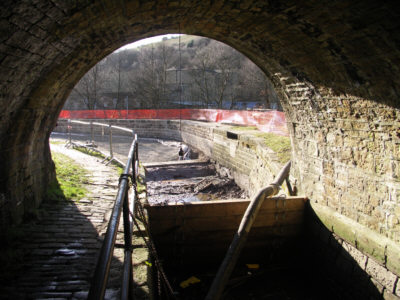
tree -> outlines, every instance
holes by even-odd
[[[72,92],[79,98],[81,99],[86,109],[90,110],[94,110],[98,106],[99,98],[101,94],[102,88],[104,81],[103,63],[101,61],[97,64],[85,74],[74,88]]]
[[[238,82],[236,86],[236,97],[235,102],[240,101],[244,101],[258,102],[266,108],[272,108],[279,109],[280,107],[279,101],[277,96],[271,83],[266,76],[253,62],[246,58],[245,58],[240,69],[238,71]]]
[[[243,55],[226,45],[207,38],[182,36],[183,41],[180,47],[177,39],[173,41],[169,40],[135,49],[115,52],[91,69],[80,81],[71,94],[71,98],[79,99],[88,110],[97,107],[108,107],[116,109],[125,109],[124,101],[129,93],[130,107],[143,108],[168,108],[177,107],[178,95],[182,95],[184,103],[201,107],[232,108],[250,107],[248,103],[261,104],[266,108],[280,108],[279,102],[271,83],[260,69]],[[178,80],[181,74],[182,81]]]
[[[215,41],[209,43],[208,47],[199,50],[193,62],[192,78],[193,82],[202,98],[205,107],[214,106],[218,108],[222,108],[225,100],[228,98],[229,91],[233,85],[234,73],[240,63],[239,56],[227,46]]]
[[[170,89],[167,84],[167,71],[172,65],[174,53],[174,49],[162,43],[158,47],[149,49],[150,48],[141,48],[138,59],[138,63],[130,74],[130,89],[132,93],[139,101],[142,107],[160,108],[166,105],[169,101]]]
[[[127,51],[120,51],[115,53],[114,53],[107,58],[106,59],[109,72],[107,78],[108,76],[108,82],[107,89],[109,90],[109,94],[115,94],[115,102],[113,103],[114,109],[124,109],[124,98],[121,93],[126,90],[126,86],[127,76],[126,72],[124,71],[129,63],[129,56],[127,55]]]

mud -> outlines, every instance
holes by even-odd
[[[217,200],[241,198],[246,198],[246,193],[240,189],[232,179],[217,174],[214,164],[207,162],[195,162],[185,161],[182,163],[178,162],[174,165],[160,165],[153,167],[146,167],[146,179],[149,203],[154,204],[201,201]]]

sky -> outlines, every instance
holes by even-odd
[[[136,48],[141,46],[149,44],[154,43],[161,41],[164,37],[170,38],[179,36],[179,34],[169,34],[165,35],[161,35],[148,38],[140,40],[130,44],[128,44],[122,47],[115,51],[122,51],[124,50]]]

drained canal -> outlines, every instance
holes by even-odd
[[[147,196],[150,231],[166,276],[174,294],[161,287],[166,285],[162,280],[157,282],[161,275],[154,272],[155,286],[160,294],[156,299],[204,299],[209,289],[241,219],[244,211],[239,212],[238,207],[242,204],[247,207],[248,195],[228,176],[229,172],[217,172],[220,167],[192,149],[195,156],[201,158],[196,160],[178,160],[177,154],[171,155],[172,160],[164,162],[152,162],[144,163],[146,174]],[[317,269],[307,255],[307,244],[303,231],[303,208],[296,212],[292,203],[303,203],[302,199],[290,199],[284,196],[279,199],[270,199],[276,212],[263,212],[257,220],[224,292],[223,299],[271,299],[295,300],[306,299],[314,300],[321,299],[347,299],[347,295],[342,294],[320,273],[316,277]],[[163,146],[179,148],[179,144],[164,142]]]
[[[189,160],[179,160],[178,154],[181,142],[146,138],[139,140],[139,157],[142,164],[146,166],[146,180],[149,205],[154,206],[152,210],[153,216],[150,220],[150,230],[167,277],[173,289],[175,296],[162,292],[158,299],[204,299],[236,230],[243,212],[237,213],[237,204],[246,206],[247,196],[225,172],[217,172],[221,168],[193,149]],[[246,246],[227,285],[223,299],[316,299],[362,299],[354,297],[361,289],[353,289],[354,285],[337,285],[336,278],[345,279],[337,265],[332,266],[330,253],[339,257],[340,245],[332,245],[337,251],[321,251],[327,246],[309,232],[315,232],[315,226],[310,220],[315,218],[311,215],[305,216],[305,223],[288,224],[294,220],[290,210],[284,215],[280,210],[276,215],[263,214],[261,218],[264,228],[257,227],[252,229]],[[132,139],[113,135],[113,145],[114,155],[124,162]],[[109,141],[102,136],[93,136],[97,147],[104,152],[108,151]],[[92,138],[87,134],[77,134],[72,136],[73,141],[84,143]],[[67,134],[53,132],[52,137],[55,142],[68,140]],[[289,208],[289,199],[284,198],[275,203],[282,201],[283,207]],[[159,288],[157,281],[158,275],[154,274],[154,294]],[[336,269],[329,274],[325,271]]]
[[[146,172],[146,180],[148,195],[148,202],[151,204],[162,204],[184,202],[204,201],[230,199],[246,198],[246,193],[239,188],[232,179],[217,174],[216,169],[214,164],[208,161],[196,161],[185,160],[181,161],[150,164],[145,164]]]

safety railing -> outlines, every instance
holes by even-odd
[[[137,135],[135,135],[129,151],[127,162],[125,166],[124,172],[120,177],[119,187],[114,206],[98,259],[88,296],[88,299],[95,300],[103,299],[105,294],[113,252],[121,215],[121,210],[123,215],[124,239],[124,261],[120,299],[133,299],[133,279],[132,256],[132,235],[133,227],[134,207],[137,196],[136,185],[136,181],[138,174],[138,144]],[[132,183],[132,193],[131,202],[129,197],[130,183],[130,179]]]
[[[121,160],[115,156],[115,147],[118,151],[120,154],[121,152],[126,153],[128,145],[124,140],[126,137],[121,138],[115,137],[113,135],[114,130],[130,133],[130,134],[134,135],[134,131],[128,128],[102,123],[91,121],[90,122],[75,120],[68,119],[67,128],[67,135],[68,139],[67,146],[80,147],[84,147],[92,151],[97,152],[104,156],[104,161],[110,162],[114,160],[115,161],[122,165],[124,164]],[[73,135],[73,128],[75,128],[74,124],[87,126],[90,128],[86,132],[89,137],[90,142],[85,144],[77,144],[78,136]],[[100,138],[95,134],[95,127],[100,127],[101,131]],[[105,141],[104,138],[108,135],[108,141]],[[73,136],[74,137],[76,141],[73,141]],[[107,154],[106,149],[109,149]],[[121,146],[124,145],[125,147]]]

